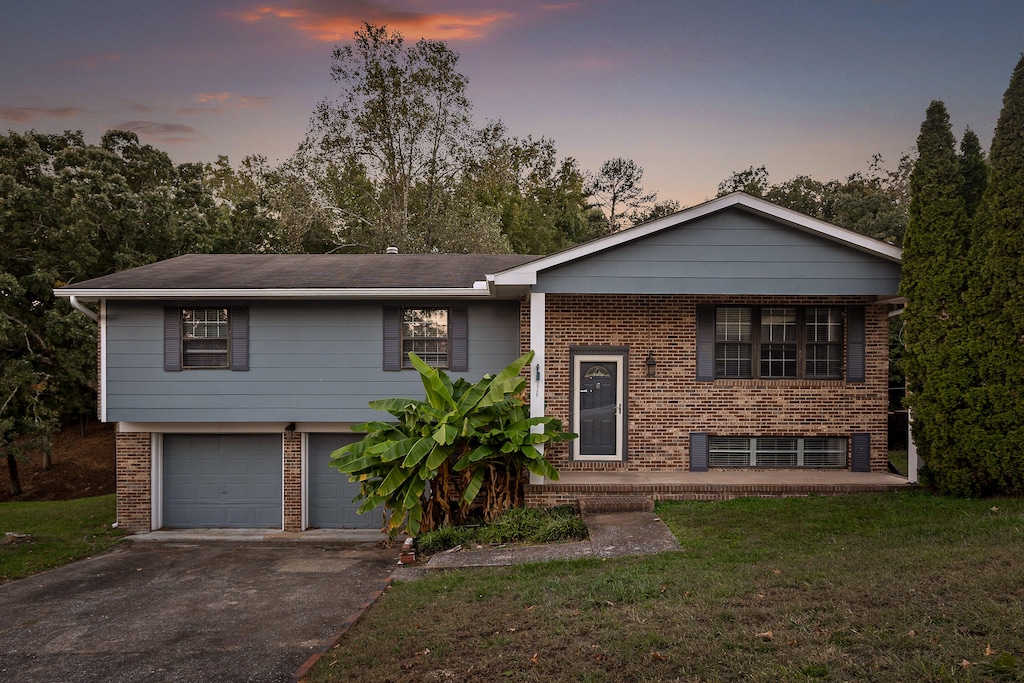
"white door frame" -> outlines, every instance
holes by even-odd
[[[570,391],[571,393],[572,431],[577,434],[581,433],[580,429],[581,363],[616,363],[616,374],[615,453],[606,455],[580,455],[581,439],[577,438],[572,441],[572,460],[577,461],[606,461],[623,462],[626,456],[625,447],[626,442],[625,425],[626,403],[625,368],[628,355],[626,350],[604,353],[576,352],[573,356],[571,372],[572,378]]]

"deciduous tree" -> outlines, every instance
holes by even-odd
[[[325,168],[350,169],[355,165],[365,170],[370,184],[360,188],[363,201],[373,209],[364,219],[373,227],[368,236],[374,240],[373,250],[394,245],[403,251],[508,251],[496,221],[477,208],[467,211],[466,201],[455,198],[454,189],[470,154],[469,145],[476,135],[471,119],[471,104],[466,94],[467,77],[457,70],[459,55],[447,47],[446,42],[422,39],[408,46],[400,33],[368,23],[355,32],[353,43],[334,49],[332,75],[341,88],[337,97],[325,99],[316,111],[304,151],[308,163]],[[461,229],[468,214],[481,221],[473,232]]]
[[[49,437],[62,421],[87,415],[95,411],[96,365],[96,325],[53,295],[54,287],[188,252],[212,250],[222,225],[212,195],[204,183],[202,168],[195,164],[174,165],[166,154],[140,142],[133,132],[110,131],[98,145],[86,145],[80,133],[45,135],[32,132],[0,135],[0,232],[4,237],[4,248],[0,250],[0,446],[14,475],[18,458],[31,443],[48,449]]]
[[[598,172],[587,178],[586,191],[593,199],[595,205],[604,211],[608,225],[607,233],[614,232],[639,222],[633,219],[642,216],[648,205],[656,200],[656,192],[645,193],[641,184],[644,169],[632,160],[619,157],[604,162]]]

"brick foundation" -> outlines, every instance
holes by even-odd
[[[561,419],[569,429],[571,346],[611,346],[628,348],[627,462],[572,462],[568,444],[554,444],[544,452],[559,471],[610,471],[689,470],[689,433],[699,432],[727,436],[843,436],[861,433],[871,434],[871,471],[883,472],[887,469],[888,327],[887,310],[869,297],[718,297],[679,295],[612,295],[546,294],[545,379],[546,414]],[[720,380],[705,383],[696,380],[696,305],[707,304],[866,306],[866,382],[851,383],[841,380]],[[647,377],[644,361],[650,351],[657,362],[656,377]],[[522,306],[521,322],[528,329],[529,304]],[[546,496],[547,504],[561,499]],[[523,335],[524,352],[530,340]]]

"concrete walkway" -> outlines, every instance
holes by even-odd
[[[479,567],[507,566],[516,564],[576,559],[587,557],[605,558],[630,555],[648,555],[681,549],[677,541],[663,521],[652,512],[603,512],[605,513],[583,513],[583,519],[589,530],[590,539],[585,541],[529,546],[516,546],[443,552],[432,556],[426,565],[399,567],[392,576],[397,580],[406,581],[420,578],[433,570]]]

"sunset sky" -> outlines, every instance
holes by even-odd
[[[81,129],[92,144],[110,128],[130,129],[180,163],[261,154],[273,161],[289,157],[303,137],[316,104],[337,89],[330,77],[330,53],[365,20],[400,30],[407,39],[443,38],[460,56],[478,124],[501,118],[514,135],[553,138],[560,156],[573,156],[590,171],[613,157],[629,157],[645,168],[644,187],[689,206],[714,196],[718,183],[733,171],[765,164],[775,183],[803,173],[825,181],[865,169],[874,152],[893,162],[914,144],[925,110],[933,98],[945,101],[958,139],[968,125],[988,147],[1011,71],[1024,50],[1024,2],[1017,0],[725,0],[710,2],[659,0],[612,1],[334,0],[40,0],[29,2],[6,1],[0,12],[0,130],[55,132]]]

